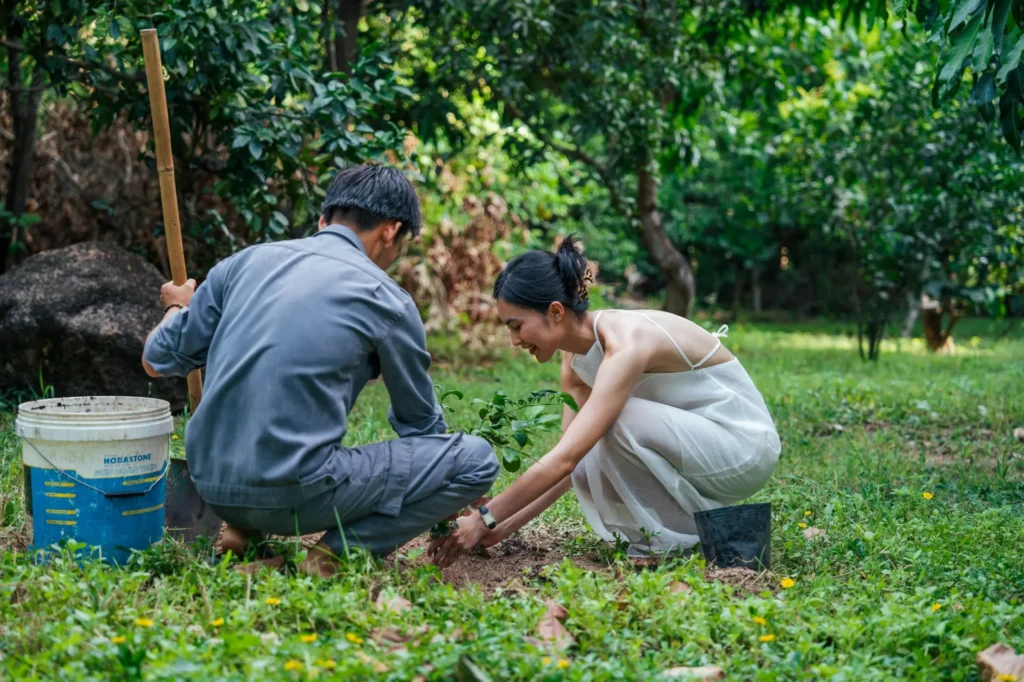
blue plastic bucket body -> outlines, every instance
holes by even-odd
[[[72,539],[98,549],[100,557],[109,563],[124,564],[133,550],[143,549],[160,540],[164,532],[164,511],[166,487],[162,471],[151,475],[87,480],[96,490],[74,482],[71,477],[78,478],[77,472],[31,467],[26,467],[27,485],[26,495],[33,522],[33,550],[48,550],[54,545]],[[102,493],[123,494],[127,492],[139,492],[132,496],[108,497]]]
[[[107,563],[124,564],[134,550],[143,550],[164,537],[166,476],[169,459],[169,434],[174,429],[167,402],[147,398],[94,396],[38,401],[21,405],[15,428],[22,440],[26,511],[32,525],[32,549],[41,552],[37,557],[45,562],[48,550],[72,540],[84,545],[79,554],[97,554]]]

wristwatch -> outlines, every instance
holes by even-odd
[[[483,519],[486,526],[490,529],[494,529],[497,525],[497,521],[493,515],[486,506],[483,505],[479,507],[479,511]]]

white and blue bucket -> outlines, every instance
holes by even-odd
[[[166,478],[169,461],[169,437],[174,428],[169,402],[156,399],[120,396],[84,396],[33,401],[20,405],[15,425],[22,444],[25,479],[26,510],[33,533],[32,550],[44,550],[71,539],[97,549],[102,560],[123,565],[133,550],[143,550],[164,537]]]

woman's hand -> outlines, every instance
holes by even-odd
[[[506,524],[499,524],[494,530],[488,529],[479,543],[484,547],[490,547],[503,541],[516,529]]]
[[[441,568],[449,566],[463,553],[472,549],[477,546],[488,532],[488,529],[479,513],[467,516],[459,517],[456,530],[451,535],[433,540],[428,547],[428,554],[436,565]]]

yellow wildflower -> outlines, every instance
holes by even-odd
[[[179,440],[179,436],[176,434],[175,433],[172,437],[173,440]]]
[[[765,618],[758,616],[753,617],[753,621],[757,624],[762,626],[766,625],[766,619],[763,619]]]
[[[766,643],[774,641],[776,637],[774,634],[768,634],[764,635],[761,635],[759,638],[760,641]]]
[[[1017,682],[1017,677],[1015,674],[1007,673],[1002,673],[997,675],[995,679],[1001,682]]]
[[[346,634],[348,641],[354,644],[363,644],[363,639],[359,637],[359,636],[351,632]]]
[[[305,643],[311,643],[317,640],[317,634],[309,634],[301,636],[301,641]]]
[[[289,659],[284,665],[284,669],[287,671],[298,671],[302,669],[303,665],[299,660],[293,659]]]
[[[542,661],[542,665],[547,665],[551,663],[551,658],[549,657],[543,657],[541,663]]]
[[[922,496],[925,500],[930,500],[934,498],[934,494],[931,492],[924,492],[923,491]]]
[[[570,663],[566,660],[564,659],[560,659],[557,664],[557,668],[562,669],[569,667]]]
[[[127,637],[123,636],[115,636],[110,639],[111,643],[116,644],[121,644],[125,642]]]
[[[213,627],[219,627],[223,625],[225,621],[224,618],[218,618],[210,622]]]
[[[142,627],[148,628],[154,626],[154,621],[148,618],[139,618],[135,620],[135,625]]]
[[[942,608],[942,604],[941,604],[937,602],[931,606],[931,612],[935,612]]]
[[[806,523],[800,522],[799,524],[798,522],[798,527],[802,529],[806,529],[808,527]]]
[[[812,511],[808,510],[804,513],[805,518],[806,517],[808,517],[812,515]]]
[[[334,659],[317,659],[316,664],[322,668],[331,669],[335,668],[337,664]]]
[[[788,589],[793,587],[796,583],[796,581],[792,579],[787,577],[782,580],[780,584],[783,589]]]
[[[265,604],[272,606],[278,605],[281,603],[279,598],[274,597],[270,597],[265,600]]]

